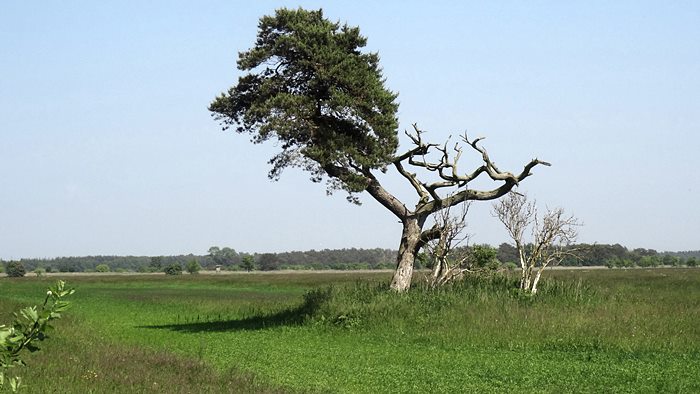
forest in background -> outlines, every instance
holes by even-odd
[[[48,272],[94,272],[99,265],[105,265],[113,272],[161,272],[164,268],[173,264],[184,266],[193,261],[197,262],[202,268],[213,270],[218,266],[224,270],[241,271],[250,269],[266,271],[281,270],[342,270],[391,269],[395,268],[396,251],[389,249],[361,249],[355,248],[281,252],[282,253],[253,253],[239,252],[229,247],[214,247],[209,248],[209,253],[204,255],[148,256],[98,256],[62,257],[46,259],[34,258],[25,258],[19,260],[29,272],[39,269]],[[675,266],[696,266],[700,256],[700,251],[658,252],[656,250],[639,248],[631,250],[619,244],[579,244],[571,247],[578,250],[579,259],[568,258],[560,265],[569,266],[607,266],[612,268]],[[518,261],[516,248],[504,242],[496,248],[485,244],[480,246],[492,249],[500,265],[512,267]],[[425,268],[429,265],[426,258],[416,260],[416,268]],[[6,266],[10,261],[0,261],[0,268]],[[246,260],[253,264],[246,267]],[[470,247],[461,250],[468,252]]]

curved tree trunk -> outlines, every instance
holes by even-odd
[[[397,258],[397,265],[390,287],[393,291],[402,292],[406,291],[410,288],[413,272],[413,268],[415,257],[419,250],[421,245],[421,233],[424,220],[420,220],[416,218],[408,218],[403,221],[403,228],[401,241]]]

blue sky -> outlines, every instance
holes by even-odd
[[[400,228],[394,217],[365,195],[361,208],[347,203],[341,194],[326,198],[323,185],[312,184],[301,170],[288,170],[279,182],[270,182],[266,176],[274,145],[251,145],[246,136],[223,132],[206,110],[211,99],[237,81],[236,57],[254,43],[258,18],[282,7],[323,8],[327,18],[357,25],[369,40],[368,50],[379,51],[388,86],[399,93],[401,130],[416,122],[438,143],[467,129],[472,135],[487,136],[484,145],[501,169],[518,170],[534,156],[553,163],[551,168],[540,168],[520,187],[544,207],[561,206],[581,219],[580,241],[670,250],[700,249],[700,212],[698,195],[700,188],[700,2],[435,2],[293,2],[271,1],[247,2],[103,2],[69,1],[35,5],[21,1],[3,5],[0,24],[0,259],[98,254],[151,255],[188,253],[203,254],[212,244],[252,252],[354,247],[398,247]],[[490,214],[490,203],[473,204],[468,220],[472,241],[498,244],[507,240],[506,233]],[[414,198],[400,179],[391,174],[382,180],[408,203]],[[478,164],[478,156],[464,156],[464,169]]]

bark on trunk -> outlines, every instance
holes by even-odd
[[[544,268],[545,267],[543,267],[538,270],[536,275],[532,283],[531,292],[533,295],[537,293],[537,286],[539,281],[541,277],[542,272]]]
[[[446,240],[444,236],[441,236],[439,240],[438,244],[432,252],[431,252],[435,258],[433,270],[430,283],[433,288],[439,285],[442,278],[445,277],[447,268],[446,255]]]
[[[521,264],[521,277],[519,287],[522,290],[529,290],[531,274],[531,269],[528,262],[525,260],[524,256],[520,256]]]
[[[521,279],[521,287],[520,285],[521,290],[525,290],[526,292],[530,292],[532,281],[532,267],[528,267],[523,271],[523,275]]]
[[[405,292],[410,288],[413,271],[413,267],[416,255],[420,246],[422,226],[422,222],[415,218],[410,218],[403,221],[403,228],[401,241],[397,258],[397,267],[390,285],[391,289],[398,292]]]

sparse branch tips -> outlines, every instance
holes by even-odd
[[[452,207],[449,207],[434,214],[435,224],[430,231],[436,234],[427,236],[435,238],[427,243],[425,246],[432,261],[432,268],[430,276],[427,278],[429,286],[435,288],[446,284],[460,277],[466,272],[470,271],[467,255],[464,253],[456,253],[457,248],[460,244],[468,242],[470,236],[463,230],[467,227],[466,218],[469,207],[469,202],[461,203],[461,208],[457,214],[452,213]]]
[[[480,137],[470,141],[466,133],[461,136],[462,142],[478,152],[484,164],[468,173],[460,171],[459,162],[464,150],[457,142],[451,149],[447,149],[449,141],[442,145],[425,143],[422,137],[425,132],[414,123],[412,133],[407,131],[405,133],[415,146],[403,154],[395,157],[393,161],[396,168],[411,184],[424,204],[417,206],[416,212],[422,211],[430,213],[461,202],[472,200],[488,200],[498,198],[510,191],[524,179],[531,175],[532,168],[539,164],[549,166],[549,163],[534,159],[526,165],[521,173],[517,176],[510,172],[500,170],[490,158],[485,148],[477,144],[485,138]],[[484,172],[494,181],[505,182],[496,189],[484,191],[472,190],[467,187],[469,183],[479,177]],[[439,180],[428,183],[419,181],[415,173],[409,172],[404,164],[437,174]],[[437,191],[444,188],[452,188],[452,192],[446,197],[440,197]],[[432,152],[437,159],[430,159]]]
[[[520,260],[521,270],[520,290],[530,294],[536,294],[538,283],[545,268],[559,264],[563,260],[568,257],[576,257],[578,250],[571,247],[577,237],[577,229],[582,224],[572,215],[566,215],[562,208],[547,211],[542,218],[538,216],[535,203],[528,201],[525,195],[513,193],[493,204],[493,213],[504,225],[515,245]],[[525,243],[525,234],[529,229],[531,233],[531,243]]]

